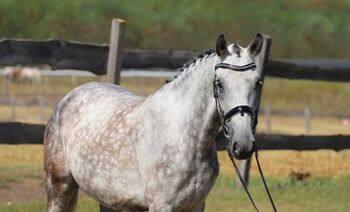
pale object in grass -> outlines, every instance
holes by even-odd
[[[14,83],[27,83],[31,84],[33,83],[37,84],[41,83],[42,79],[41,78],[41,74],[39,69],[34,67],[26,67],[16,66],[14,67],[8,67],[4,68],[4,75],[6,79]]]

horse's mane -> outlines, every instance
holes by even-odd
[[[209,56],[215,53],[215,51],[214,49],[211,49],[207,50],[194,57],[194,58],[185,63],[181,68],[177,69],[177,73],[172,79],[168,80],[166,80],[166,83],[168,83],[174,80],[175,79],[184,72],[192,65],[199,61],[200,61],[204,58]]]

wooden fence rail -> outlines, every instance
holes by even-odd
[[[312,150],[325,149],[338,151],[346,149],[350,149],[350,136],[348,135],[312,136],[305,136],[301,135],[297,136],[286,135],[268,134],[257,134],[258,148],[260,150],[295,150],[299,151],[304,150]],[[8,123],[0,123],[0,144],[42,144],[44,135],[45,125],[37,124],[28,124],[16,122],[10,122]],[[217,138],[217,146],[219,150],[225,150],[226,146],[225,140],[221,134]]]
[[[106,75],[109,46],[59,40],[50,40],[42,41],[24,40],[4,39],[0,41],[0,65],[35,64],[48,64],[54,69],[68,69],[87,70],[97,75]],[[292,79],[300,79],[317,80],[345,82],[350,80],[350,60],[323,59],[314,60],[269,60],[266,73],[267,76],[271,76]],[[160,49],[156,50],[148,49],[124,49],[122,56],[122,68],[156,68],[173,69],[181,67],[187,61],[194,57],[199,52],[184,50]]]
[[[0,143],[3,144],[43,144],[43,139],[44,135],[45,125],[39,124],[31,124],[16,122],[2,122],[4,123],[0,123]]]

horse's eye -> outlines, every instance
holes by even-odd
[[[262,86],[263,84],[262,80],[261,79],[257,80],[257,82],[255,83],[255,87],[258,88]]]
[[[222,89],[223,87],[223,86],[220,80],[217,79],[215,82],[215,84],[218,88]]]

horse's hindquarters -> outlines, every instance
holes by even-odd
[[[58,114],[54,113],[47,124],[44,136],[44,161],[45,183],[48,198],[47,207],[47,212],[70,212],[74,211],[76,205],[78,194],[78,186],[73,177],[71,173],[66,159],[66,155],[63,152],[64,146],[59,140],[59,136],[57,126]]]
[[[145,202],[143,194],[143,186],[140,178],[136,161],[134,157],[133,140],[133,132],[128,128],[124,126],[128,124],[127,118],[129,111],[133,110],[142,99],[130,95],[124,91],[118,92],[118,87],[108,84],[90,83],[75,90],[66,96],[59,104],[54,113],[55,120],[49,122],[48,126],[55,126],[55,132],[57,132],[51,142],[50,146],[61,146],[55,153],[63,156],[68,168],[68,169],[77,184],[95,199],[105,205],[112,206],[118,206],[119,209],[124,207],[131,208],[145,208]],[[54,153],[48,152],[47,156],[48,158]]]

